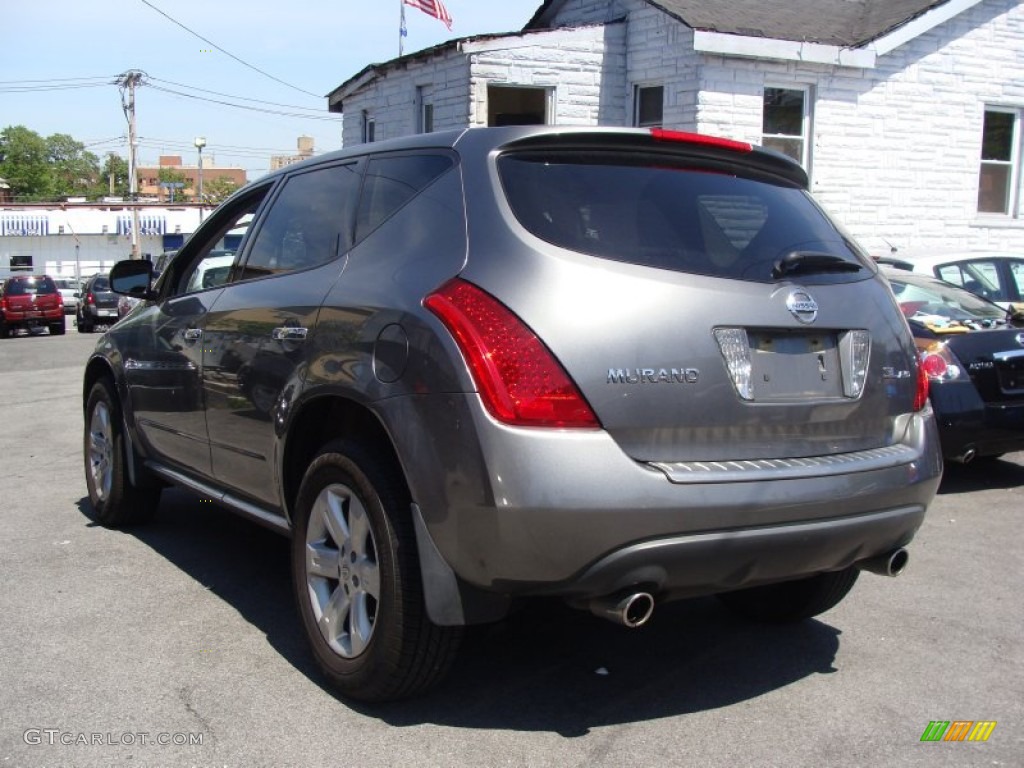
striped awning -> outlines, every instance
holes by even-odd
[[[20,214],[6,213],[0,215],[0,235],[7,236],[46,236],[49,232],[49,220],[46,215],[34,214]]]
[[[164,216],[160,216],[148,214],[139,214],[139,231],[141,235],[161,235],[165,233],[166,227],[166,220]],[[117,221],[117,233],[121,235],[130,235],[132,231],[132,215],[120,215]]]

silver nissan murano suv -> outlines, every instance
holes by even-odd
[[[516,127],[437,133],[350,148],[285,168],[241,189],[206,219],[155,281],[148,261],[122,261],[111,271],[112,288],[142,303],[99,340],[83,381],[85,474],[95,517],[109,527],[141,522],[153,514],[165,485],[185,487],[291,537],[295,596],[312,654],[342,695],[373,702],[413,695],[440,680],[456,654],[463,626],[499,620],[524,599],[553,596],[629,627],[644,625],[659,602],[713,593],[739,614],[766,621],[798,621],[826,611],[845,597],[862,569],[895,576],[937,488],[942,466],[928,391],[908,328],[883,277],[856,243],[808,196],[806,172],[782,155],[736,141],[665,130]]]

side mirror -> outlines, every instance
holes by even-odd
[[[115,264],[109,275],[111,290],[115,293],[147,300],[156,298],[156,294],[152,289],[152,280],[153,270],[151,262],[144,260],[124,260]]]

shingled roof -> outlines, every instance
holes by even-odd
[[[930,11],[947,4],[950,0],[645,0],[694,30],[789,41],[809,42],[851,48],[862,46]],[[566,0],[546,0],[524,28],[529,30],[548,26],[543,21]]]

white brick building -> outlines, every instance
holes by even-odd
[[[68,203],[0,205],[0,278],[19,271],[62,277],[86,277],[100,271],[106,271],[118,261],[129,257],[131,251],[132,211],[127,203]],[[154,259],[165,250],[176,249],[200,222],[199,206],[171,207],[139,204],[139,253]]]
[[[814,194],[872,253],[886,253],[891,243],[905,253],[931,248],[1024,250],[1024,210],[1021,165],[1024,106],[1024,6],[1014,0],[546,0],[521,33],[463,38],[364,69],[329,95],[329,109],[344,113],[344,145],[426,131],[520,122],[574,125],[649,125],[714,134],[771,146],[798,158],[810,172]]]

